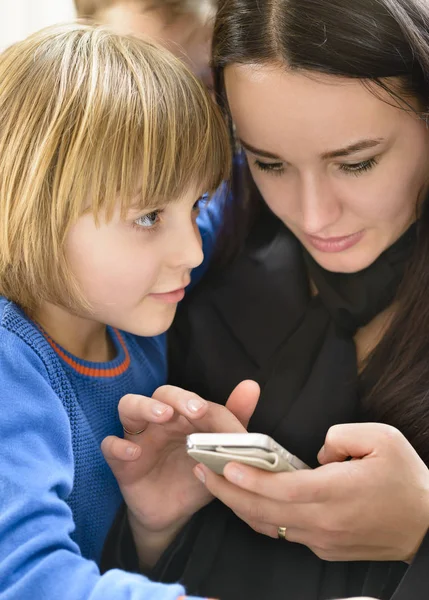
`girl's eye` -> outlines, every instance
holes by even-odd
[[[256,167],[260,170],[264,172],[268,172],[277,175],[281,175],[285,170],[284,164],[281,162],[266,163],[259,160],[255,160],[254,163]]]
[[[154,228],[158,224],[160,217],[160,211],[153,211],[149,213],[140,217],[134,221],[134,225],[140,228],[149,229]]]
[[[376,157],[370,159],[353,164],[340,164],[340,170],[346,173],[351,174],[357,176],[363,173],[372,169],[377,163]]]

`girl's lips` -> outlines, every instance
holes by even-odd
[[[339,237],[324,238],[308,235],[305,236],[309,243],[316,249],[322,252],[330,253],[341,252],[352,247],[360,241],[365,233],[365,229],[347,236]]]
[[[185,294],[185,288],[179,288],[179,289],[169,292],[164,293],[150,294],[151,297],[159,301],[169,304],[174,304],[180,302],[184,298]]]

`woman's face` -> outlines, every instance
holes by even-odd
[[[356,272],[368,266],[404,232],[415,219],[417,201],[427,191],[429,176],[429,134],[426,124],[413,113],[397,108],[388,94],[377,88],[378,98],[359,81],[314,73],[297,74],[275,66],[233,65],[225,70],[226,91],[237,134],[245,151],[252,175],[268,206],[297,237],[321,266],[333,272]]]

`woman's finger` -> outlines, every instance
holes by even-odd
[[[386,447],[396,443],[397,439],[401,435],[398,430],[391,426],[380,423],[352,423],[332,426],[327,433],[324,445],[318,454],[318,459],[321,464],[326,464],[331,462],[342,461],[350,457],[355,458],[362,458],[376,454],[378,449]]]
[[[261,522],[248,521],[245,515],[237,511],[236,516],[245,522],[255,531],[268,537],[282,539],[291,542],[299,543],[303,544],[303,539],[308,539],[308,535],[306,536],[306,532],[294,526],[287,526],[283,523],[279,523],[278,525],[274,525]],[[279,529],[282,529],[280,537],[279,533]]]
[[[248,520],[246,515],[245,515],[240,512],[235,512],[236,516],[244,522],[248,524],[252,529],[258,533],[265,535],[268,537],[277,538],[278,536],[278,528],[274,525],[267,523]]]
[[[339,485],[338,466],[330,465],[313,470],[309,469],[298,470],[293,472],[271,472],[237,463],[231,462],[224,467],[224,478],[240,488],[274,500],[289,503],[313,503],[326,501],[332,494],[332,483]]]
[[[282,519],[284,508],[281,504],[248,491],[242,490],[229,482],[223,477],[214,473],[209,469],[203,465],[199,464],[194,469],[194,473],[205,485],[210,492],[236,513],[239,513],[244,516],[247,522],[258,522],[275,525]]]
[[[231,393],[225,406],[235,415],[242,425],[246,428],[259,400],[260,392],[260,388],[256,381],[250,380],[245,380],[238,384]]]

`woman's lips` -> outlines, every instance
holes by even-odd
[[[346,236],[339,237],[321,238],[316,236],[306,235],[305,236],[309,243],[311,245],[316,249],[322,252],[330,253],[341,252],[350,248],[359,242],[362,238],[364,236],[365,230],[360,231]]]

